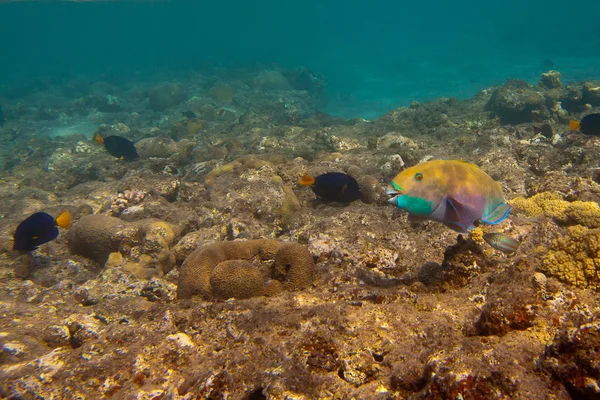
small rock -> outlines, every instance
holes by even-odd
[[[543,73],[539,82],[539,85],[548,89],[561,88],[562,84],[560,80],[560,72],[554,70],[550,70],[549,72]]]

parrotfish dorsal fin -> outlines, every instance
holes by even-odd
[[[502,203],[495,208],[489,215],[485,215],[482,219],[482,222],[493,225],[497,224],[503,221],[507,217],[511,210],[512,206],[506,203]]]

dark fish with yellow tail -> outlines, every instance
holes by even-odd
[[[491,246],[497,250],[501,251],[508,254],[516,252],[520,244],[517,240],[511,238],[500,233],[488,233],[483,235],[483,239]]]
[[[32,251],[41,245],[55,239],[59,234],[58,227],[69,229],[71,221],[71,214],[67,211],[63,211],[56,219],[52,216],[44,212],[37,212],[26,219],[19,224],[13,236],[14,241],[13,250],[24,251]]]
[[[359,185],[355,178],[345,173],[333,172],[329,172],[315,177],[304,175],[299,184],[311,187],[316,196],[325,202],[335,202],[348,203],[360,199],[361,195]]]
[[[133,142],[123,137],[119,136],[110,136],[103,138],[100,133],[96,132],[93,138],[96,144],[101,145],[103,144],[110,155],[127,161],[131,161],[135,160],[139,158],[137,151]]]
[[[589,114],[583,117],[580,121],[572,120],[570,122],[571,131],[573,132],[578,131],[583,134],[593,136],[600,136],[600,113],[595,113],[593,114]]]

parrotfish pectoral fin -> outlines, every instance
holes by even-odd
[[[506,203],[502,203],[495,208],[490,214],[483,217],[482,222],[493,225],[497,224],[503,221],[507,217],[511,210],[512,206]]]
[[[443,223],[458,232],[466,233],[471,228],[472,228],[475,221],[480,218],[476,210],[455,200],[450,196],[446,196],[446,208]]]

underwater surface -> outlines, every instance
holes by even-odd
[[[411,2],[287,1],[0,1],[0,298],[0,399],[237,399],[242,400],[391,399],[600,399],[600,30],[598,1]]]
[[[234,1],[226,3],[175,0],[163,1],[56,2],[50,1],[3,3],[0,15],[0,37],[5,38],[0,69],[0,84],[9,84],[41,76],[67,76],[105,73],[124,74],[123,79],[181,74],[200,68],[270,66],[290,68],[304,66],[327,77],[329,102],[326,111],[338,116],[374,118],[398,106],[443,96],[465,98],[488,86],[513,78],[535,81],[540,73],[550,68],[559,69],[567,81],[597,78],[600,74],[600,29],[597,23],[600,6],[595,0],[584,0],[568,4],[559,0],[522,2],[513,0],[486,5],[476,1],[383,2],[370,6],[363,2],[339,1],[313,1],[291,2],[270,0],[259,2]]]

